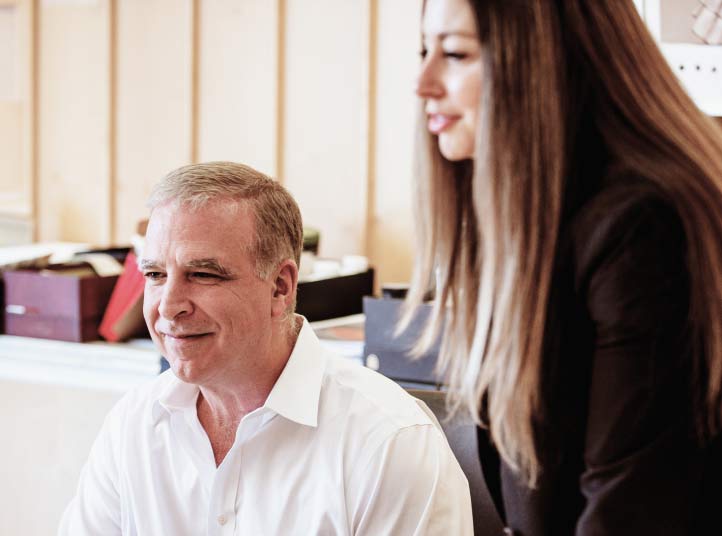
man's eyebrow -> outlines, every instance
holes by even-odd
[[[229,277],[233,275],[231,271],[223,266],[217,259],[213,258],[205,258],[203,259],[197,259],[189,261],[186,265],[189,268],[197,268],[210,270],[215,272],[221,275]]]
[[[157,269],[163,267],[157,261],[149,259],[140,259],[137,264],[139,269],[142,270]]]

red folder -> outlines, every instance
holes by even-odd
[[[145,325],[142,312],[143,300],[143,295],[145,280],[137,265],[137,260],[135,255],[131,250],[125,259],[123,272],[119,277],[111,296],[103,317],[99,330],[100,335],[109,341],[114,342],[120,341],[144,333]]]

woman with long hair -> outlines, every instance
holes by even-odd
[[[500,515],[510,528],[523,535],[722,534],[722,518],[716,514],[722,487],[722,131],[687,97],[630,0],[425,0],[422,24],[422,57],[417,92],[422,101],[416,193],[418,238],[417,261],[406,305],[406,321],[433,281],[436,291],[434,314],[418,349],[427,348],[441,330],[443,337],[438,365],[448,380],[450,409],[470,412],[479,424],[479,451],[486,482]]]

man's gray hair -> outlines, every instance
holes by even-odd
[[[255,223],[255,237],[251,253],[255,260],[257,274],[265,280],[282,260],[293,259],[299,267],[303,241],[303,227],[299,207],[288,191],[280,184],[264,174],[246,165],[230,162],[210,162],[183,166],[167,174],[153,189],[147,205],[152,209],[168,202],[177,202],[195,209],[211,201],[223,199],[243,200],[252,207]]]

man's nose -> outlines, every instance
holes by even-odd
[[[193,309],[188,290],[183,281],[178,278],[168,277],[163,287],[158,308],[159,315],[166,320],[173,320],[179,317],[192,313]]]
[[[420,70],[416,82],[416,93],[419,97],[427,99],[430,98],[439,98],[443,96],[444,92],[444,87],[439,75],[437,62],[433,56],[428,56],[421,62]]]

